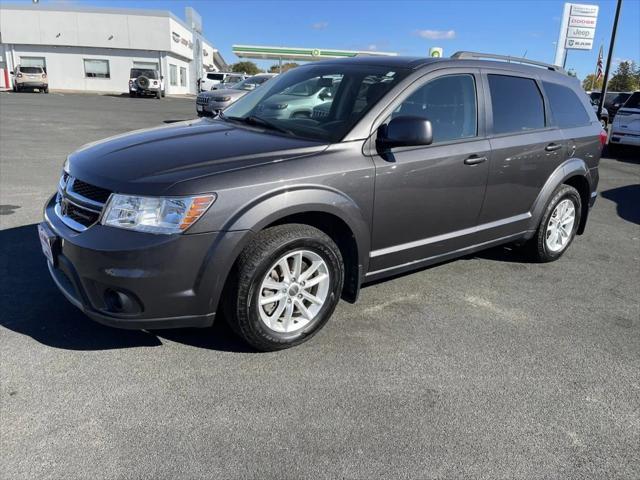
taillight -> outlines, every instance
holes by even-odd
[[[604,129],[600,131],[599,138],[601,146],[602,148],[606,144],[608,136],[607,132]]]
[[[16,76],[18,77],[16,78],[22,78],[23,77],[22,73],[18,73]]]

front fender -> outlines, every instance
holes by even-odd
[[[589,185],[592,185],[591,174],[588,166],[585,161],[579,158],[570,158],[557,167],[549,177],[539,193],[535,201],[531,210],[531,218],[528,227],[529,234],[526,237],[532,237],[538,227],[545,209],[555,190],[568,179],[575,176],[580,176],[586,179]],[[583,213],[585,208],[583,204]]]
[[[222,228],[219,236],[212,247],[199,275],[201,288],[211,292],[211,308],[214,312],[222,293],[227,278],[238,256],[256,233],[268,226],[290,215],[309,213],[325,213],[337,217],[349,227],[354,236],[358,252],[358,263],[361,267],[361,271],[367,271],[368,267],[370,246],[370,232],[362,211],[352,199],[343,193],[329,187],[316,185],[302,185],[269,192],[254,199],[231,215]]]
[[[349,227],[353,234],[358,248],[360,265],[366,266],[370,245],[370,233],[368,224],[362,211],[355,201],[345,194],[333,188],[321,185],[301,185],[266,193],[262,196],[254,199],[229,218],[223,229],[228,231],[243,230],[250,230],[256,232],[277,221],[290,215],[314,212],[326,213],[338,217]]]

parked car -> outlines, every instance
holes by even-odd
[[[138,68],[133,68],[130,70],[129,89],[129,95],[132,97],[148,96],[152,95],[158,98],[165,97],[165,90],[164,79],[158,70]]]
[[[324,102],[331,99],[336,89],[340,82],[341,78],[323,78],[319,80],[315,79],[306,80],[290,87],[286,89],[281,93],[273,96],[260,107],[259,113],[266,118],[311,118],[315,108]]]
[[[234,84],[235,85],[249,77],[248,75],[240,74],[232,74],[227,76],[219,83],[212,86],[211,90],[221,89],[225,89],[234,88]]]
[[[626,100],[630,97],[632,92],[607,92],[605,96],[605,101],[603,107],[607,109],[609,114],[610,120],[612,122],[618,109],[624,104]],[[588,92],[592,100],[600,100],[601,92],[594,91],[592,92]]]
[[[47,75],[45,71],[42,67],[32,66],[17,66],[14,72],[10,73],[14,75],[13,92],[19,92],[28,89],[33,90],[37,89],[41,92],[45,93],[49,92]]]
[[[600,121],[603,128],[604,129],[606,129],[610,122],[610,119],[608,111],[604,106],[601,110]],[[599,106],[599,100],[592,100],[594,99],[590,100],[590,101],[594,110],[597,115],[597,111]]]
[[[277,75],[275,74],[266,73],[253,76],[233,85],[233,88],[203,92],[199,93],[196,99],[196,112],[198,116],[215,116],[220,111],[227,107],[251,91],[262,85],[267,81]]]
[[[144,329],[209,326],[220,312],[238,334],[258,350],[277,350],[307,341],[327,323],[340,298],[355,303],[361,285],[502,244],[520,244],[537,262],[557,261],[586,226],[589,211],[596,199],[599,159],[606,136],[578,81],[555,66],[495,55],[460,52],[450,58],[362,57],[315,62],[292,69],[234,103],[216,118],[191,120],[122,135],[87,145],[66,158],[56,194],[46,203],[39,234],[49,270],[61,293],[94,320],[112,326]],[[264,118],[258,113],[276,97],[304,82],[326,85],[336,86],[332,97],[320,101],[318,118]],[[558,269],[559,275],[572,275],[570,269]]]
[[[208,91],[213,89],[225,81],[227,77],[231,77],[236,83],[242,80],[241,76],[244,76],[244,74],[240,74],[233,72],[208,72],[200,79],[199,86],[199,91]]]
[[[618,111],[612,125],[609,141],[609,149],[612,154],[621,146],[627,146],[640,147],[640,91],[636,91],[628,98],[624,104]]]

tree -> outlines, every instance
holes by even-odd
[[[637,68],[635,62],[631,61],[621,61],[616,71],[608,83],[608,90],[621,92],[638,90],[639,86]]]
[[[254,62],[248,61],[242,61],[236,63],[231,66],[231,72],[245,73],[250,75],[254,75],[263,72]]]
[[[282,72],[286,72],[286,71],[296,67],[300,64],[293,62],[282,63]],[[269,72],[272,73],[278,73],[280,72],[280,68],[278,64],[275,64],[270,67]]]
[[[582,83],[582,86],[585,91],[601,90],[603,81],[603,75],[597,81],[595,80],[596,74],[588,74]]]

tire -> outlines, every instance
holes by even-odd
[[[165,98],[166,96],[165,90],[162,90],[161,94],[162,98]]]
[[[49,89],[48,87],[44,89],[44,93],[47,94],[49,93]]]
[[[161,99],[162,98],[160,90],[157,90],[155,95],[157,99]]]
[[[570,186],[564,184],[558,187],[543,213],[542,218],[535,235],[527,244],[532,260],[542,263],[554,261],[558,259],[565,253],[575,237],[581,218],[582,207],[581,198],[577,190]],[[568,222],[564,222],[565,228],[561,229],[555,229],[553,219],[560,215],[566,214],[568,217],[571,212],[573,206],[573,222],[569,228]],[[563,206],[570,206],[566,211]]]
[[[272,351],[288,348],[302,343],[310,338],[324,326],[333,312],[340,298],[344,280],[344,266],[339,248],[325,233],[313,227],[300,224],[287,224],[269,228],[257,234],[240,255],[233,275],[229,284],[229,291],[223,295],[226,300],[224,305],[225,317],[231,328],[248,343],[260,351]],[[276,273],[284,271],[279,260],[291,255],[291,262],[284,260],[295,276],[294,259],[300,259],[299,278],[280,279]],[[261,297],[281,296],[281,300],[265,305],[259,305]],[[311,264],[319,266],[306,278],[305,273]],[[266,281],[276,285],[275,289],[265,288]],[[310,302],[305,296],[309,292],[316,303]],[[270,313],[273,319],[268,326],[266,318]],[[298,307],[301,303],[308,316]],[[305,281],[314,285],[305,287]]]

